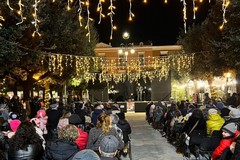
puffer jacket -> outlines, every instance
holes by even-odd
[[[131,134],[131,127],[127,120],[123,119],[119,119],[117,126],[121,129],[123,133],[123,137],[124,143],[126,143],[130,140],[128,135]]]
[[[47,143],[43,158],[43,160],[71,160],[76,153],[80,151],[79,150],[77,146],[74,142],[69,142],[65,140],[58,140],[56,141],[50,141]]]
[[[223,125],[225,121],[224,120],[220,115],[216,113],[217,114],[212,114],[208,116],[208,119],[206,123],[207,123],[207,134],[210,135],[211,135],[214,130],[220,130]]]
[[[230,146],[232,143],[236,138],[239,134],[239,131],[237,131],[236,130],[235,135],[234,137],[229,137],[223,138],[220,142],[219,146],[213,151],[211,158],[215,160],[216,159],[220,157],[225,149],[230,148]]]
[[[88,141],[88,133],[83,131],[81,130],[83,129],[78,128],[79,136],[75,141],[75,142],[80,150],[82,150],[86,149],[86,148]]]
[[[15,149],[10,147],[8,151],[8,158],[12,160],[24,160],[28,159],[31,160],[29,159],[40,160],[42,158],[43,152],[43,148],[40,146],[38,146],[34,144],[29,144],[27,148],[25,149],[27,150],[19,149],[21,150],[17,150]]]

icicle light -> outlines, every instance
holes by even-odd
[[[183,1],[183,16],[184,26],[184,30],[186,34],[187,32],[187,26],[186,22],[187,18],[187,5],[185,0],[181,0],[182,3]]]
[[[7,0],[7,5],[9,8],[9,9],[13,11],[14,9],[11,7],[10,2],[11,1]]]
[[[102,3],[106,1],[102,0],[99,0],[99,2],[97,6],[97,12],[99,12],[99,20],[98,24],[102,23],[101,22],[101,19],[105,17],[105,16],[102,12],[103,9],[102,4]]]
[[[110,41],[112,39],[113,35],[113,31],[115,27],[114,28],[113,21],[113,15],[115,14],[113,10],[117,8],[113,5],[113,0],[110,0],[110,6],[107,8],[111,11],[108,13],[108,16],[110,16],[111,32],[110,35]]]
[[[91,39],[90,35],[91,37],[90,28],[90,15],[89,4],[89,0],[87,0],[85,4],[87,8],[87,23],[85,27],[86,31],[87,29],[87,34],[86,35],[89,39],[89,43],[90,41],[90,37]]]
[[[196,7],[195,0],[193,0],[193,18],[195,21],[196,17]]]
[[[22,6],[23,7],[25,6],[22,4],[22,0],[20,0],[18,1],[19,11],[17,13],[20,15],[21,19],[22,20],[15,25],[18,25],[23,23],[23,21],[27,18],[23,16]]]
[[[82,5],[85,3],[80,0],[79,1],[78,15],[79,23],[80,27],[84,26],[82,24],[82,19],[83,19],[81,15],[82,13]]]
[[[132,18],[135,16],[132,11],[132,0],[129,0],[129,21],[132,21]]]
[[[230,1],[228,0],[223,0],[222,6],[223,16],[223,20],[222,24],[219,28],[221,31],[224,27],[224,26],[227,22],[225,15],[226,14],[226,10],[230,3]]]
[[[35,0],[35,4],[33,5],[34,11],[33,15],[32,13],[34,20],[33,24],[34,23],[35,30],[32,35],[32,37],[35,37],[36,33],[38,36],[42,36],[41,35],[39,32],[39,25],[37,24],[41,21],[38,19],[37,13],[38,9],[37,10],[38,5],[40,2],[40,0]]]

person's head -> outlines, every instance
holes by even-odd
[[[198,109],[194,109],[191,116],[197,118],[202,119],[200,118],[204,118],[202,110]]]
[[[209,116],[215,114],[219,113],[218,112],[216,109],[212,108],[208,110],[208,114]]]
[[[63,127],[59,130],[58,134],[58,138],[64,140],[66,140],[70,142],[74,142],[78,137],[79,135],[78,128],[74,125],[70,124],[68,125]]]
[[[23,149],[27,147],[30,144],[36,145],[40,147],[42,146],[42,141],[39,135],[37,134],[33,124],[30,122],[25,121],[27,122],[22,122],[17,129],[13,137],[9,139],[9,145],[17,149]]]
[[[224,138],[227,137],[234,137],[235,133],[237,129],[237,125],[236,124],[232,122],[233,123],[229,123],[225,125],[222,129],[222,134]]]
[[[117,138],[115,136],[111,135],[108,135],[106,136],[101,140],[99,148],[99,151],[102,157],[115,157],[116,153],[117,154],[119,142]]]
[[[39,127],[40,125],[40,120],[37,118],[32,118],[30,121],[33,125]]]
[[[106,133],[110,131],[111,125],[112,124],[110,116],[109,116],[105,113],[104,112],[102,113],[98,116],[98,120],[96,126],[97,128],[101,128],[102,132]]]
[[[10,112],[9,115],[9,121],[10,119],[9,123],[12,119],[13,120],[19,119],[19,118],[18,114],[14,112]]]
[[[231,108],[229,113],[230,119],[233,119],[240,118],[240,110],[235,108]]]
[[[73,160],[100,160],[99,155],[98,157],[97,153],[92,150],[88,149],[84,149],[84,150],[77,152],[72,159]]]
[[[46,116],[46,114],[45,110],[41,109],[37,111],[37,116],[38,118],[42,118]]]
[[[119,120],[119,118],[116,114],[112,114],[110,115],[112,123],[113,124],[117,124]]]
[[[69,124],[72,124],[77,126],[78,125],[82,124],[83,122],[79,115],[77,114],[72,114],[69,118]]]
[[[121,118],[122,120],[125,119],[125,113],[123,112],[119,112],[121,113],[117,113],[117,114],[120,120]]]

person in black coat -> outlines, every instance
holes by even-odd
[[[58,135],[58,140],[54,141],[48,141],[46,148],[44,153],[43,160],[71,160],[78,151],[79,153],[79,148],[78,148],[76,143],[73,142],[77,139],[77,138],[79,135],[78,128],[74,125],[68,124],[70,125],[65,126],[59,130]]]
[[[234,152],[232,157],[231,160],[239,160],[240,158],[240,134],[236,139],[235,141],[236,143]]]
[[[125,144],[129,141],[129,134],[131,134],[131,127],[129,123],[125,118],[125,116],[124,112],[119,112],[121,113],[117,113],[117,114],[119,118],[119,120],[117,126],[122,130],[123,134],[123,140]]]
[[[13,137],[9,139],[9,146],[8,155],[8,159],[15,160],[23,160],[30,159],[39,160],[42,158],[43,152],[42,144],[42,140],[38,134],[37,134],[35,129],[32,123],[28,122],[22,122],[19,126]]]

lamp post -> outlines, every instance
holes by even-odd
[[[124,53],[125,59],[127,61],[129,53],[134,54],[135,52],[135,50],[133,48],[133,43],[122,43],[120,44],[121,48],[121,49],[118,50],[118,54],[121,55],[123,55]],[[124,32],[122,35],[122,38],[127,41],[130,37],[130,34],[128,32]]]

